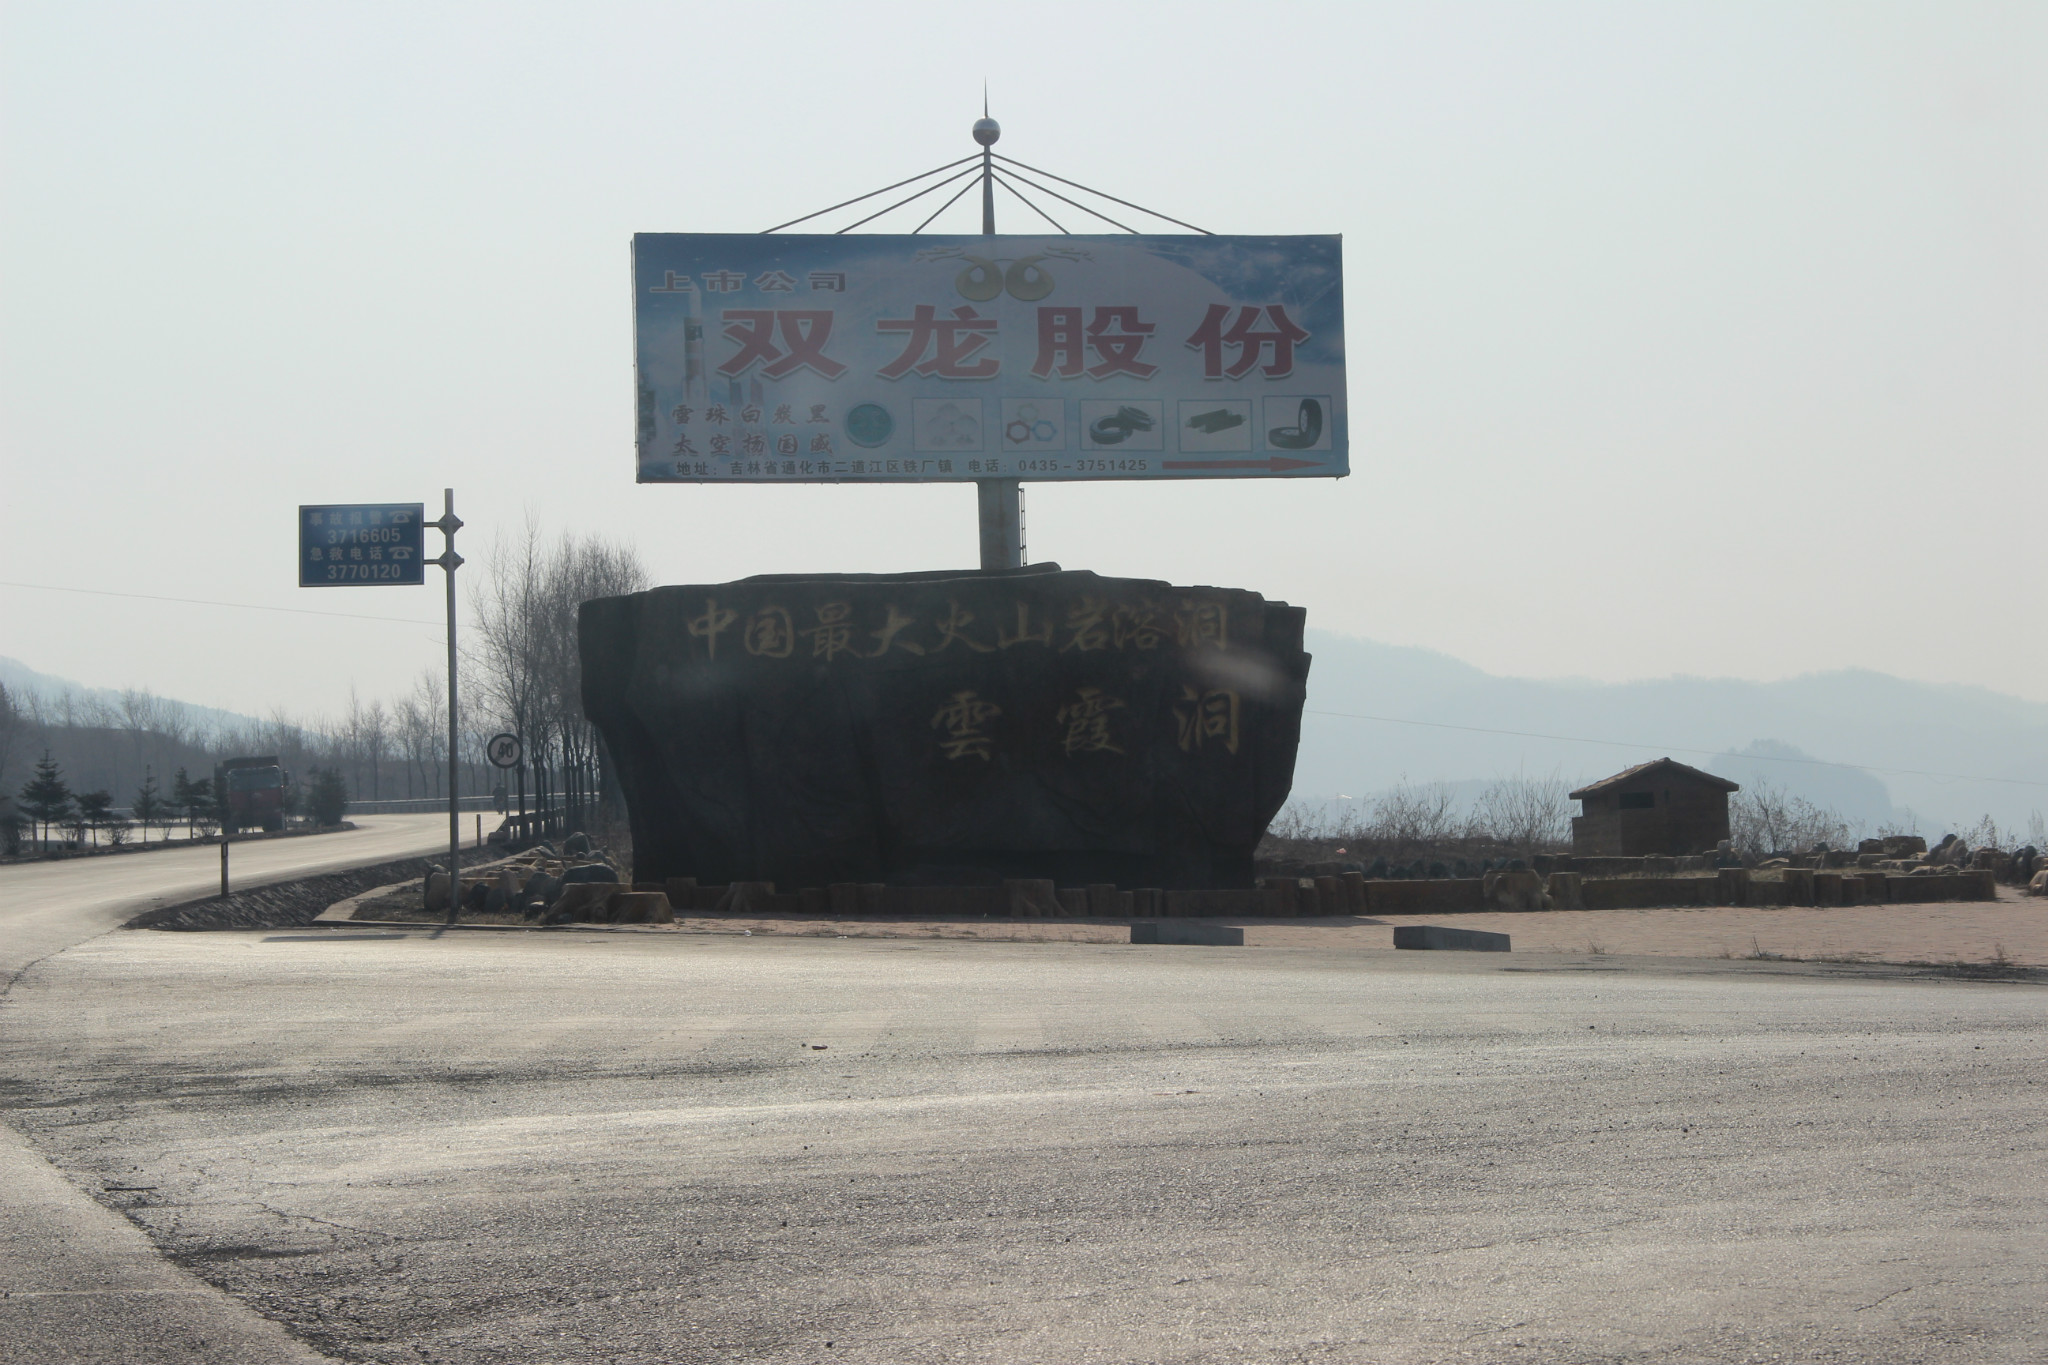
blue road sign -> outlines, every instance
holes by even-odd
[[[302,505],[299,510],[299,584],[303,587],[328,586],[421,585],[425,582],[424,504],[398,504]]]

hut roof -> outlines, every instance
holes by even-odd
[[[1575,800],[1601,793],[1655,774],[1663,779],[1709,786],[1731,793],[1740,790],[1739,784],[1664,757],[1636,765],[1569,793],[1569,799]]]

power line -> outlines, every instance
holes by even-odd
[[[1681,752],[1714,756],[1726,754],[1727,750],[1538,733],[1351,713],[1305,709],[1304,714],[1496,735],[1629,748],[1641,751]],[[2048,787],[2048,782],[1880,767],[1816,759],[1754,754],[1734,755],[1742,759],[1832,767],[1856,771],[2036,787]]]
[[[396,623],[443,629],[442,623],[408,618],[396,618],[358,614],[202,599],[195,599],[0,580],[0,587],[8,587],[163,602],[233,608]]]

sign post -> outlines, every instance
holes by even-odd
[[[432,563],[445,570],[448,710],[448,761],[450,921],[454,921],[459,903],[459,722],[455,570],[464,562],[454,549],[454,534],[463,524],[454,514],[452,489],[445,489],[443,515],[437,522],[425,523],[423,503],[303,505],[299,508],[299,583],[301,587],[424,585],[426,564]],[[424,531],[429,524],[444,533],[444,553],[432,561],[424,558]],[[223,826],[223,895],[227,895],[227,851],[225,822]]]
[[[1023,540],[1021,480],[1013,478],[980,480],[977,484],[977,502],[980,566],[984,570],[1022,568],[1024,549]],[[992,146],[1000,137],[1000,125],[986,114],[973,127],[973,138],[982,148],[982,235],[995,237],[994,182]]]
[[[444,489],[444,514],[435,526],[444,534],[444,552],[435,562],[446,571],[446,634],[448,685],[449,834],[449,923],[456,923],[460,902],[459,864],[460,852],[459,797],[459,728],[456,569],[464,562],[454,548],[455,533],[463,524],[454,514],[452,489]]]
[[[525,768],[523,761],[523,744],[518,737],[508,732],[502,732],[487,742],[486,753],[487,760],[501,770],[518,769],[518,805],[519,827],[523,837],[529,833],[525,828],[526,803]]]

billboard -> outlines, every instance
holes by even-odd
[[[1349,471],[1339,236],[1014,236],[637,234],[633,246],[639,482],[863,482],[1345,476]]]

